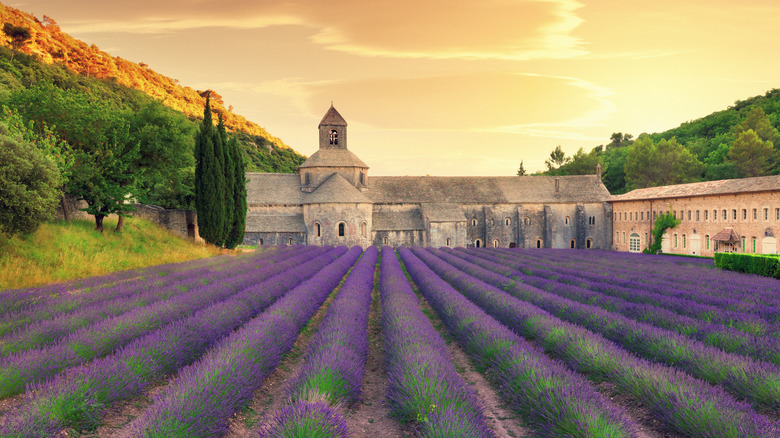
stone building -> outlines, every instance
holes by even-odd
[[[543,248],[612,248],[612,213],[609,194],[598,174],[582,176],[464,177],[368,177],[369,167],[347,148],[347,123],[332,105],[319,124],[319,149],[300,166],[297,174],[247,173],[247,196],[248,209],[244,245],[290,244],[327,245],[405,245],[465,247],[476,246]]]
[[[613,250],[639,252],[651,245],[653,222],[657,215],[672,210],[681,221],[678,226],[667,231],[662,242],[662,251],[670,253],[711,256],[717,251],[775,254],[780,250],[776,234],[780,231],[780,176],[761,177],[713,181],[638,189],[625,194],[612,197]]]

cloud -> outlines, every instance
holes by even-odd
[[[332,100],[348,119],[378,128],[408,130],[481,131],[530,134],[546,136],[545,132],[556,135],[571,128],[584,128],[602,121],[615,110],[608,98],[611,93],[605,88],[575,78],[503,72],[478,73],[401,79],[361,79],[337,82],[321,82],[308,86],[310,106],[313,112],[322,112],[325,105]]]
[[[185,29],[209,27],[254,28],[278,25],[299,25],[315,28],[314,42],[328,48],[364,56],[379,56],[425,58],[491,58],[523,60],[537,58],[563,58],[584,54],[580,40],[571,34],[583,22],[575,13],[582,5],[575,0],[397,0],[391,4],[356,0],[239,0],[230,2],[178,0],[120,0],[109,2],[102,0],[85,0],[65,6],[61,0],[41,0],[47,14],[56,18],[65,31],[80,34],[99,32],[172,32]],[[19,1],[10,5],[25,5]]]

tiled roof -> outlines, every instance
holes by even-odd
[[[739,242],[739,235],[735,232],[733,228],[730,227],[723,230],[712,237],[712,240],[718,241],[733,242]]]
[[[304,195],[302,203],[305,204],[330,203],[371,203],[371,201],[367,198],[349,182],[337,173],[334,173],[324,181],[314,192]]]
[[[302,194],[300,188],[300,178],[298,174],[247,173],[247,202],[249,205],[266,204],[301,204],[302,198]]]
[[[466,220],[465,216],[459,205],[452,203],[423,203],[421,205],[423,214],[429,222],[465,222]]]
[[[425,230],[422,214],[419,209],[406,211],[392,212],[374,211],[372,218],[372,229],[378,231]]]
[[[307,232],[302,214],[296,215],[265,215],[248,212],[246,219],[246,232]]]
[[[608,191],[595,175],[583,175],[581,176],[561,176],[559,180],[559,191],[555,191],[555,177],[551,176],[478,177],[420,177],[414,176],[384,177],[369,177],[369,189],[365,194],[375,203],[517,203],[601,202],[608,200],[610,196]]]
[[[324,116],[319,125],[320,127],[325,125],[348,126],[345,120],[335,108],[331,104],[331,106]]]
[[[321,148],[312,154],[299,168],[316,167],[353,167],[368,168],[368,166],[353,153],[347,149],[337,148]]]
[[[780,175],[769,176],[737,179],[711,181],[637,189],[622,195],[612,196],[612,201],[624,201],[686,197],[729,194],[766,191],[780,191]]]

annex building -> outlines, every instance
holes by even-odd
[[[712,181],[639,189],[611,198],[614,231],[613,248],[620,251],[640,252],[651,244],[653,221],[658,215],[672,210],[681,222],[678,226],[667,231],[662,242],[662,251],[668,253],[711,256],[716,252],[738,252],[768,254],[777,254],[780,250],[778,235],[780,231],[780,175],[760,177]]]
[[[611,197],[598,174],[579,176],[438,177],[422,176],[369,176],[369,166],[348,149],[347,122],[332,105],[319,124],[319,149],[300,166],[297,174],[247,173],[247,194],[248,207],[244,245],[294,244],[321,245],[370,245],[456,247],[591,248],[612,249],[612,212]]]

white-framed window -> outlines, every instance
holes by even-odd
[[[531,225],[531,219],[529,217],[525,217],[524,220],[524,225],[528,226]]]
[[[479,248],[482,247],[482,243],[481,239],[475,239],[475,247]]]
[[[499,242],[498,240],[494,240],[493,243],[493,247],[496,248],[499,246]]]
[[[632,252],[640,252],[641,248],[640,235],[636,233],[632,233],[629,237],[629,251]]]
[[[471,224],[472,226],[476,226],[477,224],[477,220],[475,217],[473,220],[472,218]]]

